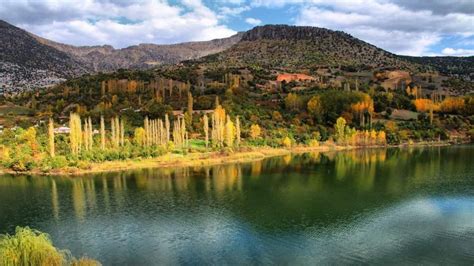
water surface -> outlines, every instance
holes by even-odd
[[[301,155],[278,157],[252,163],[230,164],[205,168],[153,169],[70,178],[66,177],[0,176],[0,232],[13,232],[16,225],[33,227],[50,234],[57,246],[70,249],[75,256],[85,255],[98,259],[105,265],[222,264],[459,264],[473,265],[474,261],[474,146],[364,150],[333,153],[310,153]]]

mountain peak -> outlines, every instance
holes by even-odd
[[[242,41],[253,41],[265,39],[272,40],[313,40],[321,37],[328,36],[334,34],[344,35],[344,37],[351,37],[350,35],[342,32],[334,31],[323,28],[308,26],[296,26],[277,24],[279,25],[271,25],[257,26],[243,34]]]

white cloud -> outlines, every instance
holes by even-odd
[[[220,12],[219,12],[222,17],[225,18],[228,16],[237,16],[239,15],[243,12],[250,10],[250,6],[248,6],[232,7],[224,6],[219,9]]]
[[[442,49],[442,53],[443,55],[452,56],[474,56],[474,49],[463,49],[449,48],[450,47]]]
[[[187,41],[196,41],[227,37],[237,33],[221,23],[219,15],[205,5],[199,0],[182,0],[177,4],[171,4],[165,0],[121,1],[97,0],[69,1],[61,1],[8,0],[0,6],[0,17],[38,35],[55,41],[77,45],[94,45],[109,44],[119,48],[141,43],[173,43]]]
[[[281,7],[292,4],[299,4],[311,2],[312,1],[298,0],[252,0],[254,1],[250,1],[252,5],[252,6],[261,7],[267,7],[276,8]]]
[[[247,23],[254,26],[260,25],[263,22],[259,19],[254,18],[248,17],[250,18],[246,18],[245,21]]]

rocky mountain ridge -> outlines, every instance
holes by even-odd
[[[121,69],[148,69],[162,65],[184,63],[196,64],[205,67],[218,67],[222,68],[251,66],[266,69],[280,69],[290,72],[305,69],[317,69],[321,67],[327,67],[353,71],[385,69],[399,69],[411,71],[438,71],[446,75],[451,75],[474,81],[474,57],[411,57],[395,55],[343,32],[316,27],[302,26],[274,25],[258,26],[250,30],[227,38],[198,42],[191,42],[167,45],[141,44],[120,49],[116,49],[109,45],[93,46],[76,46],[59,43],[40,37],[0,20],[0,91],[18,91],[50,85],[72,77],[101,72],[111,72]]]

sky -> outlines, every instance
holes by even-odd
[[[474,55],[474,0],[284,0],[97,0],[0,0],[0,18],[37,35],[59,42],[76,45],[100,45],[107,44],[120,48],[143,43],[168,44],[189,41],[199,41],[227,37],[241,31],[248,30],[258,25],[273,24],[281,24],[314,26],[343,31],[393,53],[405,55],[426,56],[442,55],[457,56]]]

